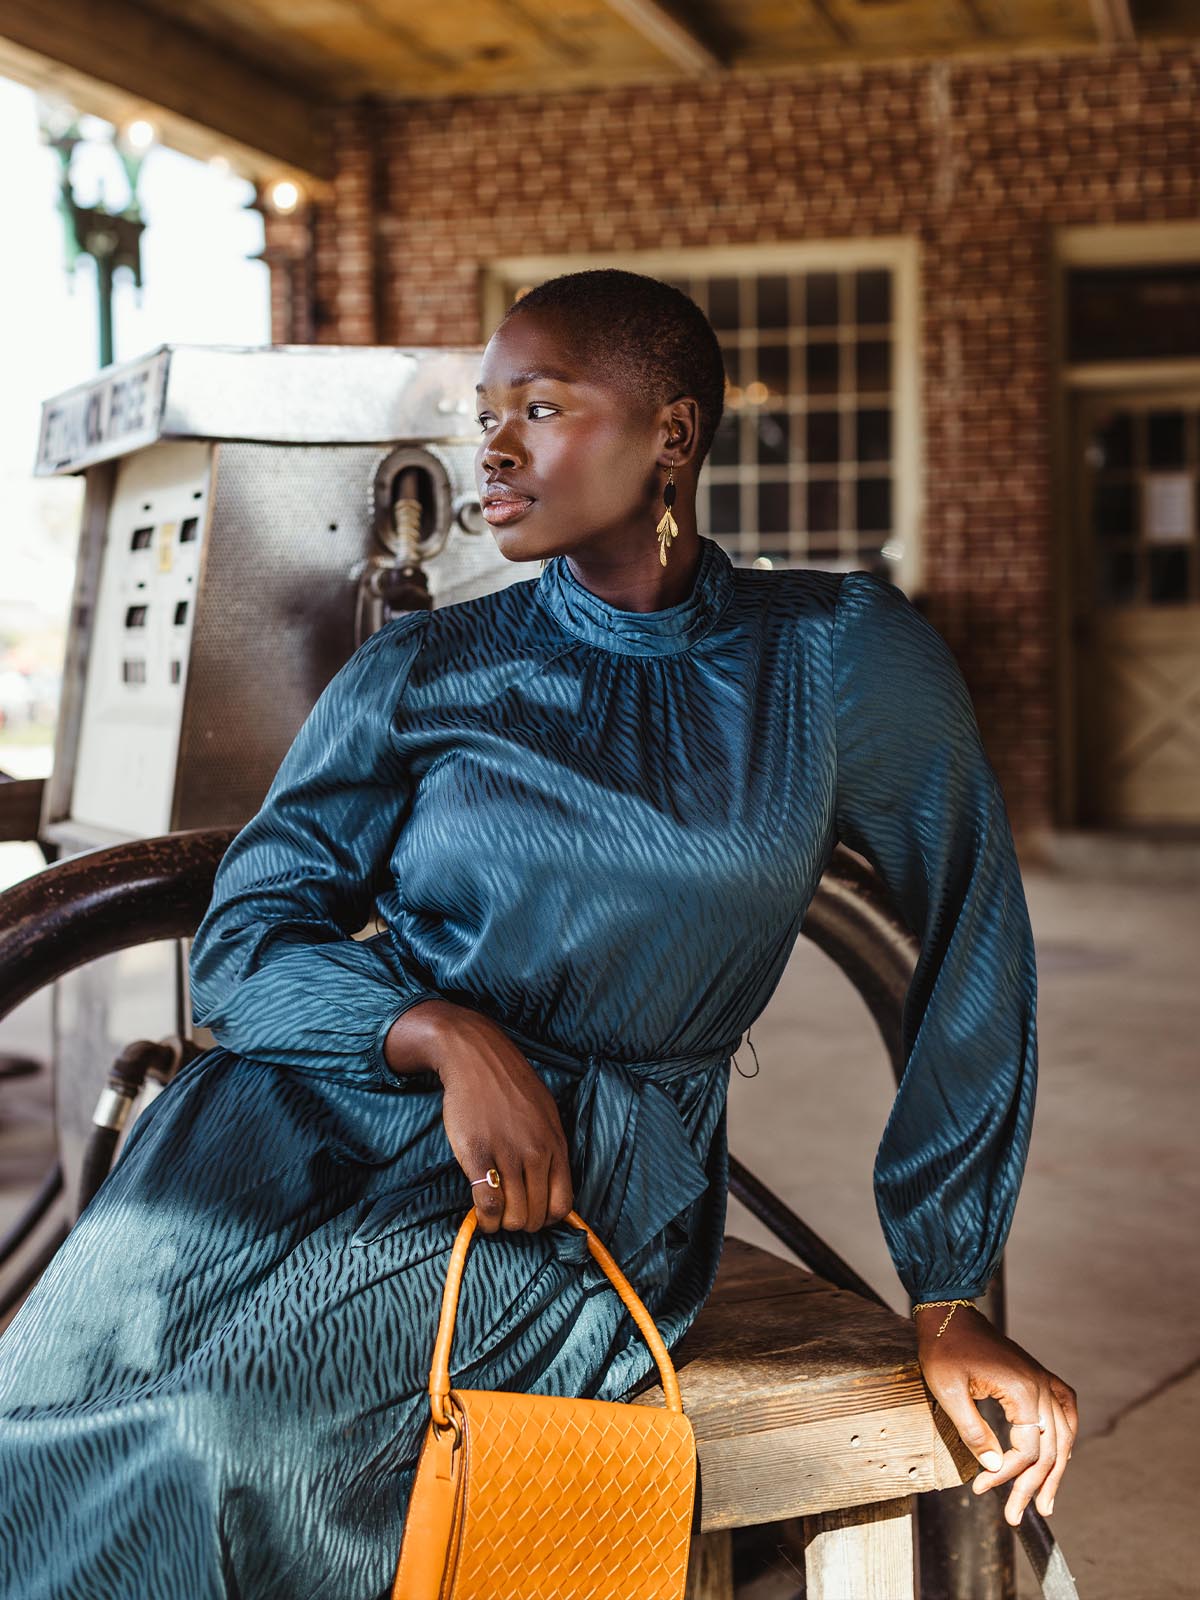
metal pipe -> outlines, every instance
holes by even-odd
[[[134,1104],[151,1074],[160,1079],[160,1086],[164,1086],[181,1054],[168,1043],[139,1039],[126,1046],[115,1060],[107,1082],[98,1100],[92,1119],[93,1127],[85,1149],[79,1186],[78,1209],[80,1214],[94,1197],[111,1169],[119,1140]]]
[[[0,1239],[0,1265],[8,1261],[27,1239],[63,1191],[63,1173],[61,1163],[56,1161],[46,1174],[34,1195],[25,1209]]]
[[[69,856],[0,893],[0,1020],[44,986],[98,957],[146,943],[192,936],[210,903],[216,867],[238,829],[226,827],[191,830],[94,849]]]
[[[741,1203],[814,1273],[840,1288],[848,1290],[883,1307],[888,1303],[876,1291],[771,1190],[731,1154],[729,1160],[729,1182],[731,1194]]]
[[[68,1229],[65,1221],[54,1232],[16,1278],[5,1289],[0,1297],[0,1324],[14,1310],[37,1281],[67,1237]]]

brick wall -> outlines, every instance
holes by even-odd
[[[336,194],[310,220],[308,273],[277,267],[276,338],[352,342],[464,343],[479,339],[481,271],[498,256],[794,241],[901,233],[921,241],[925,609],[955,651],[973,693],[984,738],[1019,832],[1054,820],[1055,630],[1051,494],[1050,230],[1054,225],[1200,217],[1200,48],[1178,47],[825,69],[798,78],[743,80],[562,95],[360,107],[341,119]],[[295,257],[299,223],[272,225],[270,241]]]

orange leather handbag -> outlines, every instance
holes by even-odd
[[[449,1357],[462,1271],[477,1218],[472,1208],[458,1231],[447,1275],[430,1376],[431,1420],[417,1465],[391,1600],[681,1600],[685,1589],[696,1478],[696,1447],[691,1423],[683,1412],[674,1365],[653,1320],[603,1244],[574,1210],[565,1219],[585,1232],[590,1252],[610,1279],[650,1347],[660,1372],[666,1407],[487,1390],[451,1389]]]

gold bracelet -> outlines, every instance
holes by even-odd
[[[919,1303],[912,1308],[912,1315],[915,1319],[916,1312],[930,1307],[947,1306],[951,1308],[938,1330],[936,1337],[940,1337],[954,1314],[955,1309],[960,1305],[973,1305],[973,1300],[967,1299],[953,1299]]]

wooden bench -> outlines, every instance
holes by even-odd
[[[732,1595],[732,1528],[802,1519],[798,1529],[809,1600],[911,1600],[914,1595],[913,1517],[916,1493],[963,1484],[978,1466],[924,1386],[916,1356],[916,1333],[910,1320],[836,1287],[800,1266],[728,1236],[715,1286],[696,1322],[673,1351],[683,1402],[695,1430],[699,1460],[699,1524],[693,1542],[686,1600],[729,1600]],[[633,1403],[663,1404],[658,1383],[637,1393]]]

